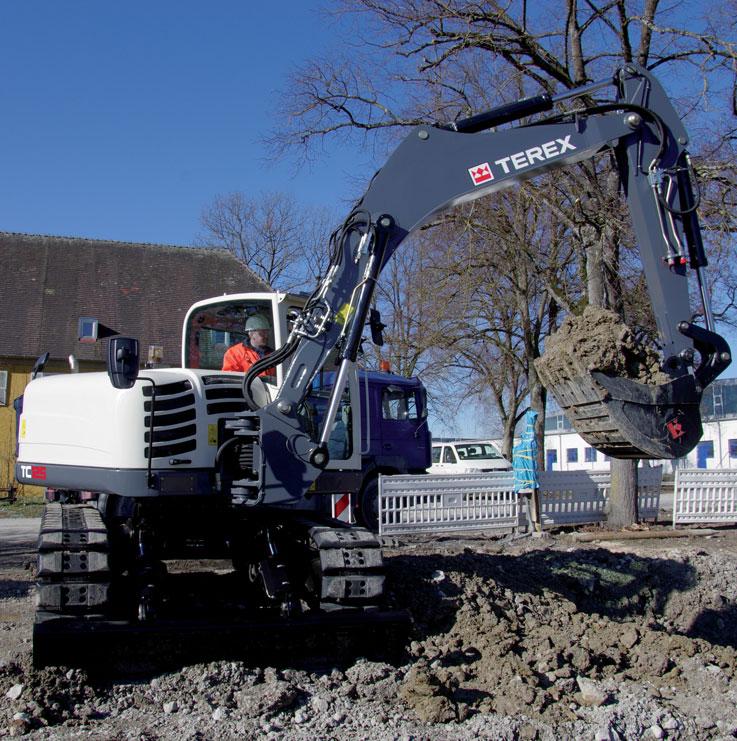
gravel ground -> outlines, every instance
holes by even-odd
[[[737,532],[727,529],[714,536],[578,543],[571,534],[558,534],[549,539],[413,538],[386,550],[394,606],[409,608],[415,623],[404,654],[391,662],[362,660],[334,667],[325,656],[314,665],[253,666],[233,660],[191,665],[141,679],[94,680],[78,669],[31,669],[32,586],[31,555],[15,549],[12,557],[0,558],[0,729],[0,734],[42,739],[213,739],[232,738],[315,739],[620,739],[651,738],[716,739],[737,737],[737,580]]]

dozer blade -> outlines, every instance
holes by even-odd
[[[611,377],[599,372],[588,373],[579,367],[574,377],[552,372],[548,369],[538,369],[544,384],[553,394],[576,431],[586,442],[608,456],[629,459],[671,459],[684,456],[694,448],[702,434],[700,411],[701,392],[693,376],[685,375],[663,385],[646,385],[628,379]]]
[[[272,666],[319,665],[326,662],[335,666],[362,657],[392,659],[402,654],[411,630],[410,613],[396,610],[345,610],[331,613],[312,613],[292,618],[254,615],[246,619],[196,619],[160,620],[147,623],[109,620],[99,616],[86,616],[83,620],[39,613],[34,626],[33,662],[35,667],[62,666],[83,668],[94,674],[108,677],[146,675],[195,663],[223,660],[240,660],[252,665]]]

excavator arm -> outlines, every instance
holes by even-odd
[[[537,96],[444,126],[416,126],[373,178],[367,190],[331,241],[332,250],[330,267],[298,319],[287,343],[267,363],[289,363],[277,399],[262,406],[254,401],[250,388],[262,367],[256,363],[244,380],[244,391],[253,411],[228,423],[230,432],[253,449],[250,477],[232,482],[232,494],[248,505],[297,506],[327,461],[327,444],[344,384],[357,356],[376,281],[384,265],[406,237],[436,214],[459,204],[477,199],[553,168],[567,166],[609,150],[615,153],[662,345],[663,369],[672,381],[654,387],[581,369],[542,378],[585,440],[611,456],[635,458],[673,458],[686,454],[701,437],[699,405],[702,391],[731,361],[728,344],[715,332],[702,272],[707,263],[701,240],[685,129],[658,81],[644,68],[627,64],[612,79],[554,97]],[[305,433],[298,412],[314,378],[337,350],[337,380],[318,440]],[[616,91],[612,102],[584,107],[576,112],[494,132],[489,128],[548,110],[564,98],[587,97],[607,85]],[[693,325],[687,278],[692,270],[698,282],[705,326]]]

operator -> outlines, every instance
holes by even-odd
[[[273,352],[273,348],[268,345],[270,328],[268,320],[262,314],[255,314],[247,318],[245,325],[245,331],[248,337],[240,343],[229,348],[224,355],[222,371],[246,371],[259,360]],[[262,376],[271,377],[275,376],[275,368],[269,368],[258,374]]]

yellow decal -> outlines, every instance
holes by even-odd
[[[208,445],[213,446],[217,446],[217,424],[208,424]]]
[[[22,418],[21,422],[20,431],[20,437],[21,439],[25,439],[26,435],[26,420]]]
[[[345,325],[354,312],[353,308],[350,304],[346,303],[341,308],[336,315],[336,319],[339,324]]]

